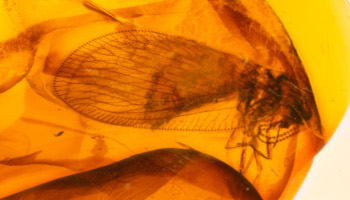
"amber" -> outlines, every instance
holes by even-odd
[[[170,198],[177,199],[219,198],[224,199],[262,199],[252,185],[239,173],[227,165],[222,162],[193,150],[175,149],[161,149],[133,156],[108,166],[103,167],[87,172],[80,173],[56,180],[50,182],[16,194],[3,199],[33,199],[37,200],[42,199],[50,199],[54,195],[56,199],[76,199],[77,195],[83,199],[95,199],[99,198],[108,199],[141,199],[150,198],[156,199],[166,195]]]
[[[292,199],[307,173],[313,158],[331,137],[349,102],[349,67],[339,67],[337,57],[346,58],[346,47],[339,48],[337,53],[327,50],[328,62],[318,62],[316,58],[324,53],[311,44],[303,26],[298,27],[294,24],[310,22],[297,15],[300,1],[289,2],[254,0],[237,1],[225,0],[173,0],[93,1],[83,0],[45,1],[5,0],[3,7],[3,26],[8,28],[0,45],[0,99],[2,112],[0,126],[0,198],[9,199],[240,199]],[[329,18],[322,26],[337,27],[332,33],[334,37],[341,38],[339,27]],[[316,10],[322,14],[331,4],[323,1]],[[350,60],[342,59],[343,66],[349,66]],[[334,81],[334,86],[329,86],[324,80]],[[341,47],[343,39],[333,40]],[[296,18],[284,14],[288,9]],[[315,41],[321,41],[315,32]]]

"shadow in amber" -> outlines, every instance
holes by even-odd
[[[261,198],[253,186],[239,173],[224,163],[216,159],[193,150],[173,149],[162,149],[136,155],[113,164],[90,171],[73,175],[52,181],[10,196],[2,199],[5,200],[25,199],[32,200],[49,199],[55,196],[55,199],[74,199],[78,198],[87,199],[176,199],[196,199],[200,198],[221,199],[252,199],[256,200]]]

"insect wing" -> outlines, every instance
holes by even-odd
[[[234,121],[236,114],[234,107],[237,101],[234,94],[239,84],[236,70],[244,68],[246,64],[234,56],[210,48],[191,40],[149,31],[140,31],[134,30],[114,33],[100,37],[83,45],[70,55],[57,72],[54,84],[56,95],[70,107],[80,113],[95,120],[111,124],[134,127],[185,130],[232,130],[235,125]]]

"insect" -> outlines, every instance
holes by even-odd
[[[57,96],[71,108],[83,115],[101,122],[117,125],[142,128],[193,131],[207,131],[228,130],[235,131],[240,130],[248,137],[254,138],[251,142],[239,144],[238,146],[251,146],[261,157],[270,158],[270,156],[257,151],[253,142],[258,141],[264,143],[269,146],[274,145],[298,133],[298,128],[304,120],[309,120],[312,116],[311,110],[307,108],[301,92],[285,73],[279,73],[254,63],[247,62],[233,55],[218,51],[194,41],[183,38],[150,31],[138,30],[117,32],[102,36],[83,45],[71,54],[57,71],[54,82],[54,90]],[[277,134],[269,135],[275,129]],[[229,143],[227,148],[232,148]]]
[[[302,68],[296,69],[281,52],[279,45],[262,31],[258,35],[267,41],[273,48],[266,46],[271,54],[276,54],[283,67],[279,69],[262,65],[253,61],[243,59],[235,55],[217,50],[206,45],[184,37],[165,34],[141,28],[133,28],[123,31],[119,31],[104,35],[90,41],[75,50],[63,63],[56,72],[53,86],[55,95],[68,106],[82,115],[101,122],[116,125],[141,128],[169,130],[192,131],[232,131],[231,136],[226,145],[226,149],[242,148],[240,171],[245,171],[245,149],[249,147],[253,150],[258,167],[261,168],[260,157],[271,160],[273,148],[279,143],[296,135],[312,123],[319,123],[318,114],[315,108],[313,97],[306,75]],[[253,37],[242,22],[247,21],[253,25],[253,21],[235,10],[230,10],[238,20],[239,25],[249,42]],[[103,13],[109,18],[118,21],[111,13],[105,11],[89,1],[88,7]],[[261,150],[261,144],[266,145],[265,150]],[[253,46],[262,42],[256,40]],[[250,29],[256,28],[250,24]]]
[[[240,151],[239,171],[243,174],[252,162],[247,158],[250,151],[258,169],[262,170],[264,160],[273,160],[273,150],[286,141],[295,144],[290,139],[302,134],[322,140],[321,125],[310,84],[301,62],[287,34],[273,12],[266,14],[264,1],[197,1],[204,4],[209,4],[216,12],[222,26],[237,40],[243,40],[253,53],[238,45],[236,51],[225,51],[200,40],[189,39],[184,32],[163,33],[154,29],[140,26],[118,17],[114,12],[106,10],[90,1],[83,1],[85,6],[122,26],[122,30],[102,34],[91,40],[85,41],[68,56],[63,63],[54,63],[54,73],[49,75],[54,77],[53,84],[31,84],[35,86],[46,85],[53,86],[53,94],[66,105],[81,115],[100,122],[114,125],[155,130],[198,131],[224,131],[232,133],[223,149]],[[265,13],[272,23],[262,24],[254,13],[254,8],[259,13]],[[295,147],[285,148],[284,156],[295,153]],[[280,156],[279,160],[270,163],[282,166],[286,157]],[[247,9],[249,2],[258,6]],[[190,33],[196,33],[196,30],[189,29]],[[214,36],[206,40],[216,40]],[[310,142],[316,146],[318,142]],[[289,172],[288,169],[279,173]],[[135,13],[131,16],[141,16]]]

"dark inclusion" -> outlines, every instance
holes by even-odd
[[[238,172],[223,162],[207,155],[194,150],[174,149],[161,149],[136,155],[112,164],[89,171],[76,174],[62,178],[34,187],[13,195],[4,198],[1,200],[9,200],[28,199],[43,200],[52,199],[53,195],[57,199],[74,199],[78,196],[84,199],[92,199],[93,195],[98,195],[100,199],[146,199],[159,190],[175,177],[183,181],[223,197],[233,199],[247,199],[258,200],[262,198],[252,184]],[[179,195],[168,191],[168,198],[172,199],[174,196]],[[190,192],[191,198],[195,197]],[[204,178],[198,179],[198,175]]]
[[[54,88],[56,95],[70,107],[81,114],[101,122],[117,125],[155,129],[176,129],[167,125],[172,120],[190,124],[185,130],[201,130],[201,118],[196,118],[196,114],[208,113],[208,116],[220,112],[210,108],[206,110],[202,108],[209,104],[231,101],[236,102],[231,109],[236,115],[236,122],[230,125],[229,130],[238,129],[237,124],[241,124],[247,135],[254,135],[254,131],[264,124],[269,124],[269,128],[287,129],[291,126],[301,124],[312,117],[312,112],[308,107],[294,78],[290,79],[285,73],[276,72],[257,64],[245,61],[233,55],[221,52],[185,38],[161,34],[156,32],[131,30],[109,34],[96,39],[87,43],[72,53],[58,70],[54,82]],[[292,132],[280,138],[282,140],[296,133]],[[198,112],[191,112],[199,108]]]

